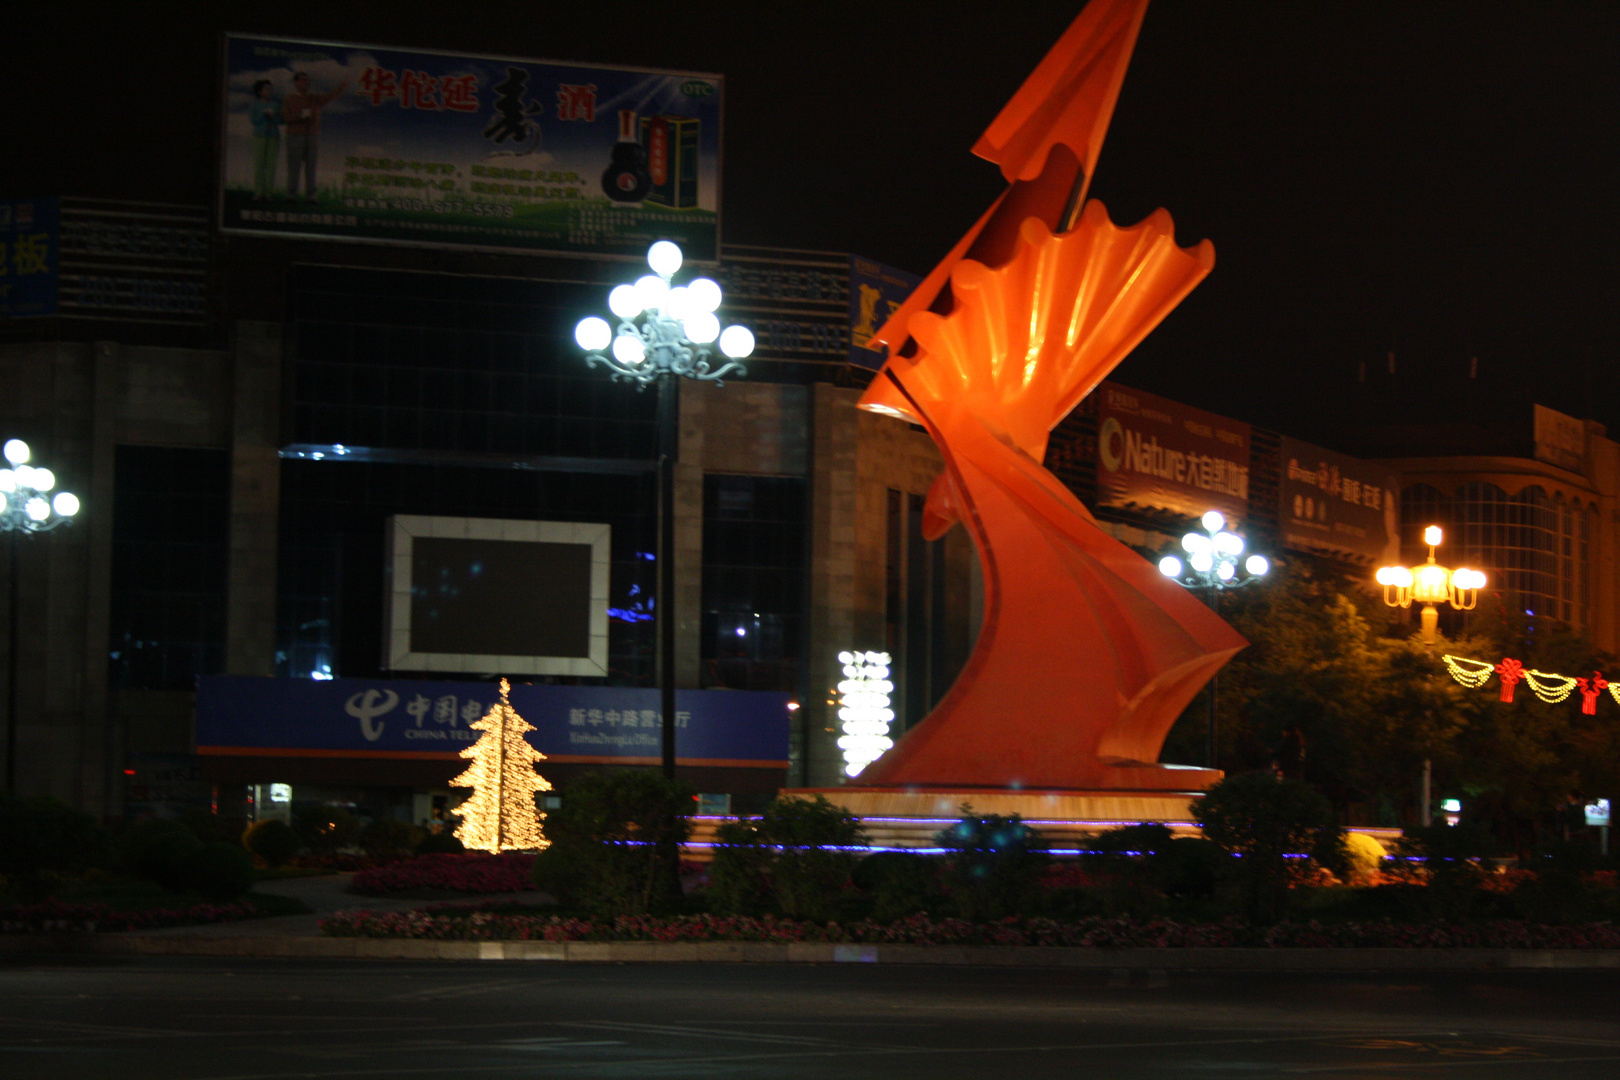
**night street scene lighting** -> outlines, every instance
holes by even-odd
[[[679,377],[721,384],[722,377],[747,374],[741,361],[754,351],[754,334],[741,324],[722,328],[715,313],[722,302],[722,288],[712,279],[700,276],[681,286],[671,285],[684,260],[680,247],[669,240],[659,240],[648,249],[647,262],[653,273],[610,290],[608,308],[620,320],[616,332],[602,317],[590,316],[577,323],[574,335],[590,366],[607,365],[615,381],[634,381],[640,390],[655,382],[659,392],[659,544],[655,611],[659,629],[659,682],[661,693],[662,768],[666,777],[674,778],[676,761],[675,722],[674,512],[674,468],[678,451]],[[711,369],[712,345],[727,358],[718,369]]]
[[[30,465],[32,454],[27,442],[12,438],[4,444],[3,453],[10,468],[0,469],[0,499],[4,500],[0,513],[0,530],[11,534],[8,591],[9,626],[8,699],[6,737],[6,790],[8,794],[16,791],[16,747],[18,712],[17,685],[19,627],[18,583],[19,577],[19,539],[22,534],[50,531],[69,521],[80,511],[80,500],[68,490],[49,494],[56,488],[56,477],[50,469]]]
[[[1164,556],[1158,563],[1160,573],[1191,589],[1204,589],[1209,606],[1218,613],[1220,592],[1246,586],[1259,581],[1270,571],[1269,560],[1257,553],[1244,557],[1245,543],[1241,536],[1226,529],[1226,519],[1219,511],[1209,510],[1203,514],[1200,521],[1204,532],[1187,532],[1180,543],[1187,554],[1186,562],[1174,555]],[[1218,674],[1209,681],[1206,762],[1209,768],[1216,768],[1216,759]]]

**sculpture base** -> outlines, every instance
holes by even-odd
[[[859,787],[784,789],[782,796],[811,798],[819,794],[861,819],[873,848],[934,848],[935,835],[959,819],[964,802],[978,814],[1017,815],[1038,828],[1057,853],[1085,848],[1084,839],[1109,829],[1144,822],[1164,822],[1176,835],[1199,835],[1190,813],[1192,802],[1223,776],[1218,770],[1140,766],[1128,770],[1142,779],[1160,782],[1136,788],[1081,790],[1030,790],[949,786]],[[1190,781],[1178,790],[1167,786],[1172,778]]]

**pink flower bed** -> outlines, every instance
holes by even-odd
[[[611,921],[500,913],[476,908],[445,908],[401,913],[358,911],[341,912],[321,920],[321,931],[329,936],[455,940],[628,941],[732,941],[874,943],[929,945],[970,945],[1163,948],[1226,947],[1452,948],[1465,947],[1565,949],[1620,948],[1620,929],[1610,923],[1552,926],[1501,920],[1471,924],[1374,921],[1335,923],[1286,923],[1263,929],[1251,928],[1236,919],[1197,924],[1162,919],[1092,918],[1069,922],[1035,917],[980,924],[951,918],[935,920],[921,914],[886,924],[867,921],[820,924],[785,919],[702,915],[666,917],[624,916]]]
[[[419,889],[439,889],[477,894],[519,892],[532,889],[531,872],[534,858],[532,854],[506,853],[459,853],[418,856],[364,869],[355,874],[349,886],[350,891],[364,895],[383,895]]]
[[[204,904],[180,908],[116,910],[105,904],[75,904],[47,901],[38,904],[20,905],[0,909],[0,933],[76,932],[114,932],[231,921],[257,917],[260,913],[251,905],[239,903]]]

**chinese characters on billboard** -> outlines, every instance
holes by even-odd
[[[1098,390],[1098,503],[1110,507],[1138,506],[1167,510],[1194,518],[1213,508],[1238,521],[1248,516],[1250,425],[1105,381]]]
[[[695,261],[717,258],[722,79],[712,75],[575,65],[231,35],[227,40],[220,216],[225,230],[334,238],[520,249],[590,255],[641,256],[653,239],[672,238]]]
[[[54,315],[57,309],[58,258],[59,253],[58,202],[55,198],[0,201],[0,318],[9,318]]]
[[[1283,546],[1293,549],[1359,557],[1372,561],[1397,561],[1399,552],[1385,553],[1398,536],[1398,501],[1396,479],[1376,465],[1287,437],[1281,439],[1280,454],[1282,464],[1278,516]]]

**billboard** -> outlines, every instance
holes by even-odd
[[[1533,406],[1533,432],[1537,459],[1573,472],[1585,473],[1586,433],[1584,422],[1538,404]]]
[[[0,201],[0,319],[56,315],[59,263],[59,201],[54,198]]]
[[[874,370],[880,369],[888,354],[884,348],[872,349],[868,344],[872,336],[904,301],[922,280],[920,276],[856,256],[851,256],[849,292],[850,318],[850,363]]]
[[[1098,505],[1115,507],[1135,506],[1169,511],[1195,518],[1214,508],[1237,520],[1248,515],[1250,425],[1106,381],[1098,388]]]
[[[485,682],[359,679],[312,680],[240,676],[209,676],[198,679],[196,748],[202,755],[422,759],[453,759],[480,736],[467,725],[483,716],[499,696],[496,684]],[[558,763],[641,765],[661,762],[660,690],[622,687],[512,684],[510,704],[537,730],[525,736],[536,749]],[[723,690],[678,690],[676,702],[677,751],[680,764],[765,768],[787,767],[790,694]]]
[[[219,224],[224,231],[398,243],[512,249],[581,255],[643,257],[650,242],[663,237],[679,243],[690,261],[717,259],[722,81],[718,75],[572,64],[232,35],[226,38]]]
[[[1398,561],[1398,551],[1392,554],[1387,550],[1398,541],[1398,485],[1395,477],[1382,467],[1284,436],[1280,442],[1281,475],[1278,516],[1282,544],[1285,548],[1393,562]]]

